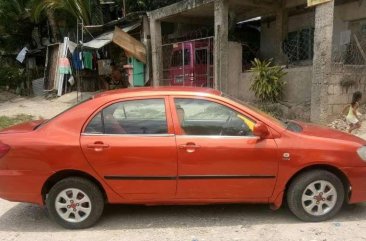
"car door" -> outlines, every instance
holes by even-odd
[[[139,198],[143,199],[148,198],[168,198],[174,196],[176,192],[177,160],[175,136],[174,137],[171,116],[169,112],[167,97],[157,97],[155,98],[125,99],[108,104],[100,109],[96,113],[87,124],[81,136],[81,146],[86,157],[91,165],[112,189],[127,198]]]
[[[267,139],[261,140],[251,134],[256,121],[238,110],[218,101],[201,97],[171,97],[172,111],[177,113],[173,116],[177,134],[176,138],[178,150],[178,183],[177,196],[181,198],[187,198],[200,199],[204,198],[227,199],[227,198],[249,200],[264,199],[271,196],[275,185],[278,167],[277,148],[274,139]]]

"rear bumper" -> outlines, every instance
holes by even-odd
[[[41,192],[43,185],[47,179],[50,175],[50,173],[43,173],[32,171],[5,170],[4,170],[0,170],[0,198],[10,201],[19,202],[26,202],[38,204],[43,206],[43,201],[42,197]]]
[[[366,202],[366,167],[351,167],[349,168],[342,168],[343,171],[347,176],[350,182],[352,188],[351,193],[351,195],[349,199],[349,203],[354,204],[352,203],[357,203]]]

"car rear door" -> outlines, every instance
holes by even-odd
[[[177,134],[178,160],[178,185],[177,194],[179,198],[202,199],[218,199],[265,200],[272,195],[276,181],[279,161],[276,142],[272,139],[260,140],[251,134],[255,121],[240,111],[228,106],[221,102],[203,97],[171,97],[171,106],[176,108],[171,111],[176,112],[173,116]]]
[[[131,99],[127,99],[108,104],[97,111],[87,124],[81,136],[81,145],[84,153],[91,165],[95,170],[105,181],[109,185],[118,193],[128,198],[140,199],[153,198],[169,198],[175,196],[176,190],[177,162],[176,145],[171,116],[169,110],[169,104],[167,97],[163,97]]]

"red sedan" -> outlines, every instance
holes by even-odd
[[[34,203],[47,206],[51,218],[66,228],[84,228],[92,226],[101,217],[105,203],[144,204],[148,205],[179,204],[244,203],[269,203],[273,209],[278,209],[286,198],[290,210],[300,219],[306,221],[322,221],[333,217],[340,209],[343,203],[356,203],[366,201],[366,142],[354,136],[314,125],[297,122],[283,123],[259,111],[224,96],[218,91],[208,89],[178,88],[146,88],[112,91],[101,94],[68,110],[49,121],[37,121],[11,127],[0,132],[0,198],[12,201]]]

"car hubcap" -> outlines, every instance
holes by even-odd
[[[302,205],[305,211],[309,214],[315,216],[321,216],[326,214],[330,212],[334,207],[337,201],[337,193],[335,188],[329,181],[319,180],[321,181],[316,181],[308,185],[305,189],[302,195]]]
[[[60,192],[56,199],[55,203],[55,207],[58,214],[64,221],[76,223],[81,222],[88,218],[91,212],[91,207],[92,209],[90,198],[83,191],[73,188],[69,188],[71,189],[66,189]]]

